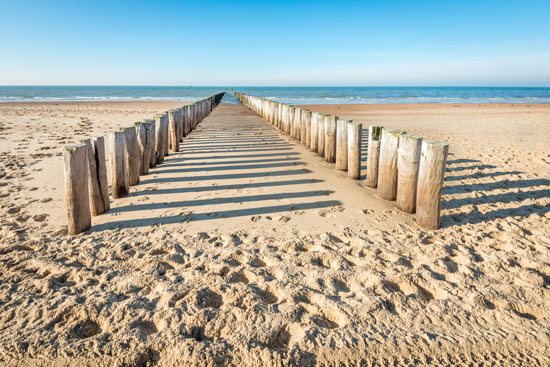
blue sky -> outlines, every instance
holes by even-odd
[[[550,86],[550,1],[444,1],[212,1],[74,1],[0,0],[0,85],[183,85],[360,86],[451,85],[464,86]]]

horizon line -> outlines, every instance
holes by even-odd
[[[200,88],[550,88],[550,85],[546,86],[522,85],[435,85],[168,85],[112,84],[0,84],[0,87],[150,87],[158,87],[191,88],[195,87]]]

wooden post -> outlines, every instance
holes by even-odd
[[[125,157],[126,145],[125,133],[121,131],[111,131],[109,134],[110,155],[112,188],[112,194],[115,199],[121,198],[125,196],[129,193],[128,176],[126,161]]]
[[[88,167],[87,146],[84,144],[76,144],[78,145],[65,146],[63,152],[65,187],[66,203],[68,222],[68,233],[73,236],[91,228],[91,218],[88,187]]]
[[[189,134],[190,130],[190,109],[189,105],[185,105],[184,108],[183,132],[183,136],[185,137]]]
[[[162,145],[164,149],[164,157],[168,156],[169,154],[169,138],[170,140],[169,133],[169,122],[168,113],[164,113],[161,117],[162,126],[164,127],[164,136],[163,134],[164,141]]]
[[[97,157],[96,157],[91,139],[84,139],[79,142],[86,146],[86,150],[88,173],[87,175],[88,179],[88,187],[90,210],[92,216],[96,216],[101,214],[106,211],[100,185],[98,165]],[[107,204],[108,202],[108,192],[107,194]]]
[[[188,110],[188,106],[186,105],[185,104],[182,108],[182,136],[184,137],[188,134],[187,130]]]
[[[367,165],[366,185],[369,187],[377,188],[378,178],[379,161],[380,151],[380,141],[382,136],[383,126],[369,126],[368,137]]]
[[[296,107],[294,108],[293,109],[293,114],[291,122],[292,122],[291,129],[291,137],[296,140],[299,140],[300,127],[301,113],[301,108],[297,107]]]
[[[277,104],[275,101],[271,101],[270,104],[271,115],[270,119],[270,123],[273,125],[275,125],[277,109]]]
[[[318,123],[320,115],[316,112],[312,112],[311,118],[310,137],[310,149],[314,151],[315,152],[317,152],[318,144]]]
[[[150,158],[148,155],[147,146],[147,140],[146,127],[143,122],[137,122],[133,124],[136,131],[137,143],[140,159],[140,175],[148,174]]]
[[[397,158],[398,154],[399,138],[405,132],[398,130],[383,130],[380,148],[378,183],[378,196],[383,199],[388,200],[395,200],[397,187]]]
[[[397,208],[407,213],[413,213],[415,209],[418,173],[422,141],[423,138],[408,134],[402,134],[399,139],[398,157],[397,164],[398,175],[396,199]]]
[[[296,108],[295,113],[295,134],[294,138],[299,142],[301,141],[301,134],[302,116],[303,115],[302,110],[304,109],[300,108]]]
[[[146,155],[148,158],[149,168],[154,168],[156,165],[156,152],[155,148],[156,144],[156,137],[155,139],[156,130],[155,126],[156,124],[154,119],[147,119],[144,123],[146,130],[146,151],[147,151]]]
[[[362,124],[350,122],[348,126],[348,177],[355,180],[359,180],[361,177],[361,144]]]
[[[291,129],[294,113],[295,107],[293,106],[288,106],[288,112],[286,120],[285,132],[287,135],[291,135]]]
[[[336,116],[329,115],[326,120],[325,131],[325,160],[330,163],[335,163],[336,159],[336,147],[337,131],[337,127],[338,117]]]
[[[305,145],[306,143],[307,127],[306,129],[307,121],[306,123],[307,117],[307,113],[309,112],[305,109],[301,109],[300,126],[300,142]]]
[[[120,128],[124,133],[126,141],[126,161],[128,176],[128,182],[129,186],[133,186],[139,183],[140,179],[141,162],[137,139],[136,134],[135,127],[124,127]]]
[[[283,104],[279,103],[277,104],[278,106],[277,122],[277,126],[279,129],[280,130],[282,126],[281,124],[282,118],[283,108]]]
[[[336,148],[335,155],[335,168],[338,170],[346,171],[348,163],[348,124],[352,122],[347,120],[337,120]]]
[[[195,131],[198,125],[200,120],[199,117],[199,107],[198,102],[195,102],[193,106],[194,106],[194,126],[193,128]]]
[[[448,143],[424,141],[422,143],[420,162],[419,166],[417,196],[416,207],[416,220],[418,225],[425,228],[434,230],[439,228],[440,224],[440,217],[441,195],[448,152]]]
[[[171,110],[168,112],[169,120],[169,138],[170,148],[172,152],[178,152],[179,150],[179,141],[177,125],[177,117],[178,113],[177,110]]]
[[[195,111],[194,104],[190,104],[188,105],[189,111],[189,119],[190,117],[189,124],[189,133],[194,130],[195,115]]]
[[[280,115],[281,119],[280,120],[279,125],[281,132],[284,132],[285,125],[285,121],[287,112],[288,105],[286,104],[281,104],[281,110]]]
[[[177,121],[176,119],[177,125],[177,132],[178,142],[182,142],[183,140],[183,108],[177,108]]]
[[[326,120],[330,117],[327,115],[323,114],[319,114],[318,127],[318,147],[317,152],[319,156],[324,157],[325,153],[325,128],[327,123]]]
[[[311,125],[312,111],[306,110],[304,110],[305,116],[305,141],[303,141],[307,148],[311,148]]]
[[[103,212],[109,211],[110,207],[107,172],[106,161],[106,157],[105,140],[103,136],[93,138],[93,150],[96,163],[99,185],[101,196],[103,203]]]
[[[164,149],[163,144],[165,140],[163,136],[164,134],[164,128],[162,123],[162,119],[161,115],[157,115],[156,117],[155,115],[155,144],[156,142],[155,151],[155,155],[157,159],[157,161],[163,161],[164,159]]]

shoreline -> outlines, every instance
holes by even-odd
[[[458,107],[474,106],[483,107],[494,106],[543,107],[550,107],[550,103],[544,102],[519,103],[505,102],[496,102],[492,103],[482,102],[458,102],[460,103],[449,102],[417,103],[419,102],[403,103],[395,103],[390,102],[386,103],[333,103],[297,104],[293,105],[302,107],[323,106],[350,106],[359,107],[370,106],[374,107],[391,106],[399,107],[410,106],[460,106]],[[155,100],[151,100],[103,100],[59,101],[0,101],[0,106],[19,105],[27,104],[34,105],[44,104],[42,105],[52,104],[56,105],[63,104],[91,104],[104,103],[108,104],[125,103],[132,104],[155,103],[163,104],[166,103],[182,103],[187,104],[195,100],[187,100],[169,99]],[[225,100],[221,103],[228,103]]]

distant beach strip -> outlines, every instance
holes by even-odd
[[[239,91],[280,102],[297,105],[330,104],[439,103],[513,103],[519,104],[550,103],[550,88],[544,87],[238,87]],[[235,87],[219,86],[206,87],[146,86],[0,86],[0,102],[62,102],[85,101],[193,101],[223,91],[227,92],[224,98],[224,103],[237,103],[237,99],[230,93]]]

